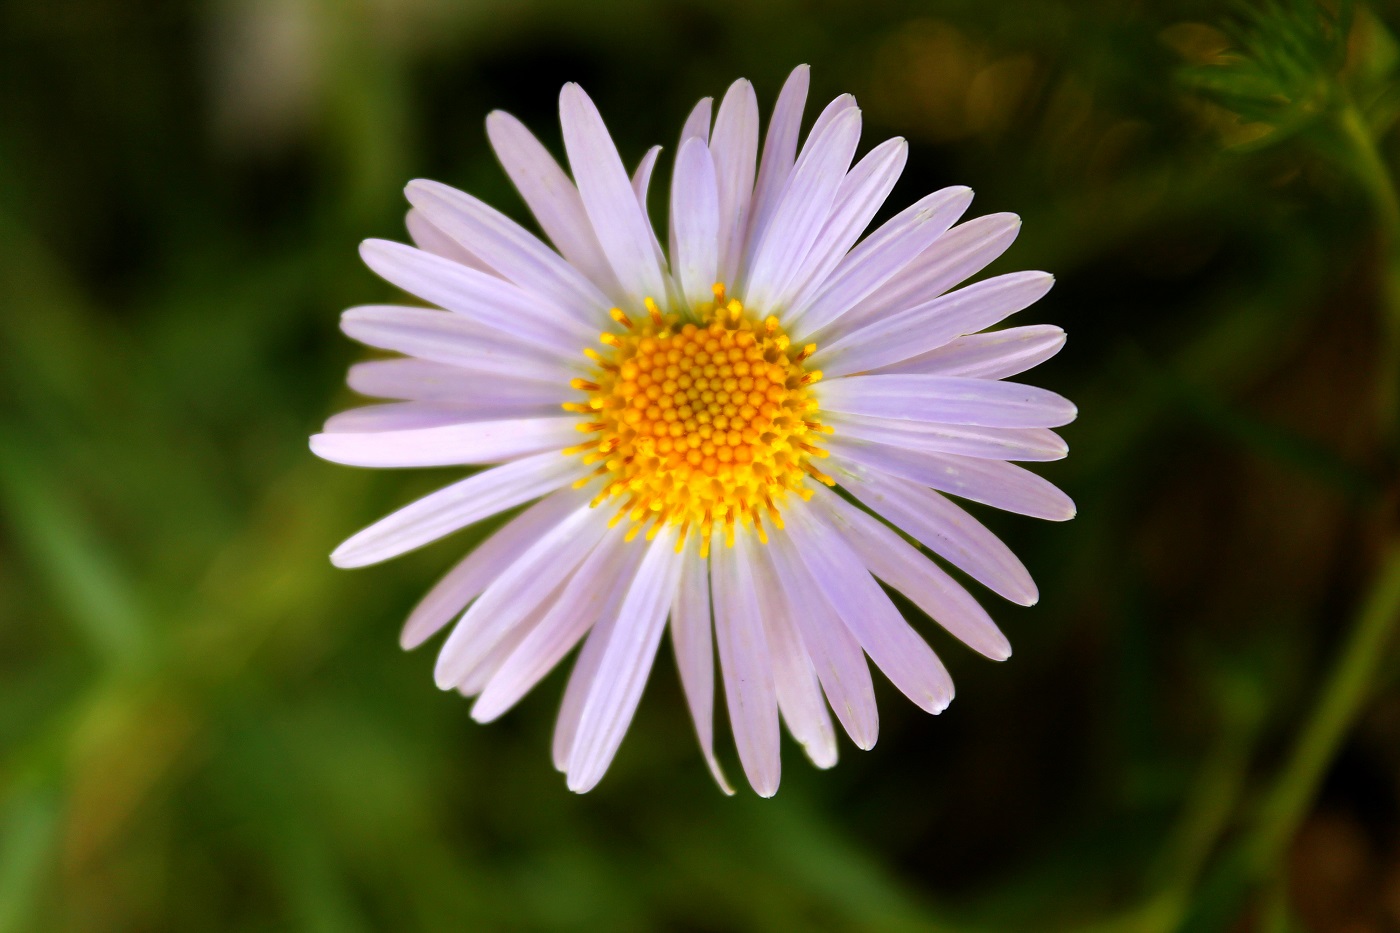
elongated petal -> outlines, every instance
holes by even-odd
[[[750,82],[741,78],[731,85],[720,105],[710,139],[710,148],[715,161],[720,207],[719,263],[719,280],[733,284],[738,274],[748,225],[747,221],[755,178],[759,117],[756,97]]]
[[[567,488],[546,497],[522,512],[476,547],[438,582],[420,601],[409,616],[401,632],[400,645],[407,651],[420,645],[456,616],[500,574],[542,536],[586,500],[584,493]]]
[[[847,93],[840,95],[827,104],[819,114],[809,131],[803,146],[803,151],[812,144],[829,125],[833,121],[845,111],[857,107],[856,101],[853,95]]]
[[[658,146],[653,146],[644,154],[632,176],[631,183],[639,204],[644,214],[648,213],[647,202],[651,178],[662,147]]]
[[[692,138],[697,138],[708,145],[713,105],[713,99],[708,97],[702,99],[696,104],[683,125],[676,150],[677,160],[686,141]],[[674,262],[677,252],[674,219],[668,226],[669,249],[667,254]]]
[[[569,162],[590,221],[604,252],[634,308],[640,308],[645,297],[663,298],[666,294],[663,272],[658,264],[650,224],[639,204],[623,164],[596,106],[577,84],[565,84],[560,96],[560,118]]]
[[[953,227],[937,239],[910,263],[843,315],[827,335],[829,340],[837,338],[863,324],[933,299],[975,274],[1003,253],[1014,240],[1020,229],[1021,219],[1013,214],[994,214],[973,219]]]
[[[341,568],[370,565],[406,553],[489,516],[542,496],[572,482],[583,470],[578,461],[552,451],[489,469],[430,494],[384,518],[348,539],[331,556],[332,563]]]
[[[978,652],[995,660],[1004,660],[1012,654],[1010,644],[990,617],[960,585],[886,526],[833,494],[819,491],[817,500],[826,520],[842,533],[870,571],[901,592],[950,633]]]
[[[482,723],[494,720],[512,707],[558,664],[596,621],[616,590],[629,587],[642,549],[627,547],[622,533],[604,536],[569,579],[559,596],[492,675],[472,709],[472,717]]]
[[[1007,460],[1048,461],[1061,459],[1067,455],[1068,447],[1060,437],[1048,429],[969,426],[828,413],[825,420],[845,439],[874,442],[902,448],[974,457]]]
[[[580,342],[594,339],[596,334],[562,310],[552,306],[508,281],[400,243],[370,239],[361,244],[360,253],[367,266],[387,281],[424,300],[461,315],[478,326],[492,328],[508,335],[551,346],[561,353],[572,355],[577,353]]]
[[[812,364],[831,376],[845,375],[879,368],[943,346],[956,337],[982,330],[1031,305],[1045,295],[1053,285],[1054,277],[1042,272],[1018,272],[988,279],[955,291],[908,310],[873,321],[818,351]]]
[[[497,402],[515,405],[557,405],[560,397],[559,375],[552,375],[548,380],[530,380],[514,376],[478,373],[449,364],[410,358],[365,361],[351,366],[347,378],[348,387],[363,395],[382,398],[483,405]]]
[[[509,218],[470,195],[439,183],[421,179],[410,182],[406,189],[407,198],[434,225],[462,244],[515,284],[547,298],[585,323],[592,325],[605,321],[613,302],[587,277]]]
[[[486,119],[487,134],[498,159],[541,227],[565,259],[608,295],[621,296],[621,287],[594,232],[576,187],[549,152],[517,118],[502,111],[493,111]]]
[[[851,169],[839,187],[831,211],[807,256],[778,299],[779,305],[787,305],[808,289],[824,283],[846,256],[884,203],[899,177],[907,160],[907,143],[902,139],[890,139],[874,148]]]
[[[811,508],[789,509],[788,526],[800,555],[820,589],[871,658],[897,688],[922,709],[935,714],[945,709],[954,696],[951,677],[927,643],[911,628],[867,570],[862,560],[833,528]]]
[[[771,657],[764,632],[747,553],[749,532],[741,529],[736,535],[733,548],[717,544],[711,552],[711,579],[717,640],[731,725],[741,763],[753,789],[762,797],[771,797],[777,790],[780,778],[780,746],[778,711]]]
[[[880,368],[876,372],[921,373],[991,379],[1003,379],[1029,370],[1057,354],[1065,344],[1066,334],[1061,328],[1051,325],[1029,325],[959,337],[938,348]]]
[[[1067,521],[1075,516],[1075,506],[1068,496],[1044,479],[1024,469],[1002,461],[905,450],[878,444],[857,445],[830,438],[825,441],[832,454],[831,469],[844,474],[862,475],[869,470],[886,473],[963,498],[1008,511],[1053,521]]]
[[[854,743],[864,750],[872,749],[878,737],[878,713],[871,674],[859,643],[817,587],[786,531],[776,530],[770,534],[771,548],[769,556],[802,638],[831,707]]]
[[[563,585],[562,581],[552,589],[551,594],[513,626],[499,642],[469,670],[464,673],[453,689],[464,697],[470,698],[479,695],[518,647],[539,624],[560,595]]]
[[[633,717],[652,667],[679,578],[681,559],[675,548],[675,529],[665,529],[651,542],[620,610],[617,626],[609,640],[579,722],[577,738],[571,754],[567,773],[569,789],[582,794],[596,785],[611,762]]]
[[[779,583],[766,546],[748,548],[763,627],[771,658],[778,706],[791,734],[803,747],[810,760],[821,769],[835,766],[838,757],[835,734],[813,663],[796,626],[795,613]]]
[[[696,730],[700,748],[712,775],[723,792],[732,796],[734,791],[724,774],[714,753],[713,725],[714,669],[709,573],[706,559],[702,558],[697,542],[688,542],[683,553],[682,572],[671,611],[671,637],[681,682]]]
[[[540,537],[524,554],[494,580],[466,612],[445,641],[438,657],[434,673],[435,680],[442,689],[452,689],[519,623],[545,602],[584,559],[607,529],[606,516],[585,504]]]
[[[778,298],[794,276],[822,229],[822,225],[829,215],[858,143],[861,123],[859,109],[852,108],[843,112],[807,147],[790,176],[762,241],[755,244],[744,284],[745,301],[758,309],[775,308]]]
[[[494,271],[482,260],[428,221],[420,211],[411,208],[406,214],[405,225],[411,239],[418,248],[477,270],[494,275]]]
[[[1027,607],[1038,600],[1037,588],[1025,566],[1004,543],[973,517],[938,493],[917,484],[891,476],[870,474],[859,478],[845,477],[845,488],[870,509],[907,533],[935,553],[1008,600]]]
[[[414,430],[439,427],[470,422],[546,418],[559,412],[558,403],[516,404],[483,398],[470,403],[414,402],[395,402],[361,407],[338,413],[327,420],[323,430],[327,433],[363,433]]]
[[[671,197],[671,215],[674,268],[683,295],[693,307],[713,298],[712,288],[717,280],[720,215],[717,182],[713,161],[704,142],[693,137],[683,142],[675,165]]]
[[[755,185],[747,240],[752,243],[761,241],[795,163],[801,121],[810,82],[810,68],[806,65],[800,65],[791,72],[780,93],[766,134]]]
[[[1078,412],[1075,406],[1062,396],[1037,387],[1001,381],[925,375],[889,374],[860,376],[821,382],[819,398],[824,409],[855,415],[944,423],[1016,428],[1058,427],[1071,422]]]
[[[558,452],[577,440],[576,416],[471,422],[407,430],[325,433],[312,436],[310,443],[312,451],[323,459],[352,466],[395,468],[497,463],[551,450]]]

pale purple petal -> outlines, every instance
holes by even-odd
[[[472,196],[437,182],[421,179],[410,182],[406,189],[407,198],[433,224],[475,253],[507,279],[527,290],[547,298],[582,321],[591,325],[608,320],[607,313],[614,303],[592,281],[515,222]]]
[[[679,580],[682,558],[676,551],[676,530],[666,527],[650,543],[618,615],[618,621],[599,664],[588,699],[584,704],[567,770],[569,790],[582,793],[592,789],[602,777],[620,745],[642,695],[660,641]]]
[[[833,325],[827,337],[834,340],[862,324],[925,302],[940,295],[976,273],[1002,254],[1014,240],[1020,229],[1021,219],[1014,214],[1004,213],[979,217],[954,227],[938,238],[897,274],[862,300]]]
[[[724,774],[714,753],[713,724],[714,672],[711,608],[707,559],[701,557],[698,542],[687,542],[683,552],[682,574],[671,612],[671,637],[681,682],[695,727],[701,751],[714,779],[724,793],[732,796],[734,791]]]
[[[856,101],[853,95],[846,93],[835,98],[821,111],[811,127],[803,144],[804,151],[828,126],[833,121],[845,111],[857,107]]]
[[[752,243],[742,289],[745,302],[760,310],[774,308],[822,229],[822,225],[830,213],[838,190],[849,166],[859,139],[861,122],[859,109],[852,108],[845,111],[805,148],[789,178],[761,241]]]
[[[1038,387],[1002,381],[928,375],[887,374],[883,375],[865,375],[820,382],[818,395],[823,409],[854,415],[954,424],[966,424],[1015,428],[1058,427],[1073,421],[1077,413],[1075,406],[1062,396]]]
[[[1054,277],[1044,272],[1025,271],[998,276],[965,287],[904,311],[879,318],[821,348],[813,358],[812,365],[823,370],[829,376],[840,376],[867,371],[892,364],[940,347],[956,337],[980,331],[1033,304],[1050,291]]]
[[[941,347],[881,368],[876,372],[922,373],[992,379],[1003,379],[1026,371],[1053,357],[1065,345],[1066,335],[1061,328],[1051,325],[1030,325],[959,337]]]
[[[492,675],[472,709],[471,716],[481,723],[492,721],[510,709],[559,663],[597,620],[617,589],[625,591],[633,578],[642,549],[628,546],[622,533],[606,534],[565,584],[559,596]]]
[[[836,764],[838,757],[835,734],[814,666],[796,626],[794,611],[780,585],[766,545],[748,548],[763,627],[772,665],[778,706],[789,731],[816,767],[829,768]]]
[[[596,106],[578,84],[568,83],[561,90],[559,106],[564,141],[571,168],[590,221],[608,259],[634,309],[640,309],[644,298],[664,299],[667,295],[663,271],[657,260],[653,231],[646,215],[639,205],[625,168]]]
[[[787,532],[781,529],[770,532],[770,556],[779,582],[831,707],[848,734],[858,747],[867,750],[873,747],[878,737],[878,713],[872,680],[865,657],[858,642],[821,593],[796,551]]]
[[[779,298],[779,305],[789,305],[810,287],[825,283],[851,249],[884,203],[901,174],[907,159],[907,143],[902,139],[891,139],[874,148],[852,168],[839,187],[831,211],[807,256]]]
[[[352,466],[383,468],[402,468],[497,463],[550,450],[557,452],[577,442],[577,416],[556,417],[473,422],[395,431],[345,432],[316,434],[310,438],[311,451],[324,460]]]
[[[795,163],[801,121],[810,82],[810,68],[801,64],[791,72],[780,93],[766,134],[754,189],[747,242],[754,243],[761,240]]]
[[[326,421],[323,430],[327,433],[359,433],[414,430],[469,422],[549,417],[559,411],[558,403],[516,404],[484,398],[477,403],[395,402],[360,407],[335,414]]]
[[[842,438],[879,443],[908,449],[1003,460],[1050,461],[1064,458],[1068,451],[1066,443],[1051,430],[1038,428],[1007,428],[957,425],[828,413],[823,418]]]
[[[684,123],[678,145],[682,144],[688,139],[694,137],[706,142],[709,140],[713,106],[713,98],[706,97],[698,101]]]
[[[824,441],[832,455],[832,470],[862,475],[871,470],[890,474],[954,495],[1004,510],[1053,521],[1065,521],[1075,517],[1075,506],[1068,496],[1044,479],[1020,467],[1001,461],[906,450],[879,444],[851,444],[832,437]]]
[[[824,516],[855,550],[870,571],[901,592],[950,633],[973,649],[994,660],[1004,660],[1012,654],[1010,644],[990,617],[960,585],[887,526],[836,496],[822,490],[815,499]]]
[[[930,489],[896,477],[874,473],[859,477],[843,476],[843,487],[870,509],[907,533],[932,551],[1008,600],[1024,606],[1033,605],[1038,599],[1037,588],[1025,566],[1000,539],[965,511]]]
[[[747,219],[755,178],[759,117],[756,97],[751,84],[741,78],[730,86],[719,108],[710,140],[710,149],[715,162],[720,208],[719,261],[718,280],[733,284],[738,274],[748,225]]]
[[[712,589],[718,647],[731,726],[741,763],[753,789],[762,797],[771,797],[777,790],[780,778],[780,749],[779,720],[772,663],[760,615],[748,553],[748,530],[738,529],[733,548],[716,541],[710,556]]]
[[[822,592],[868,654],[890,681],[919,707],[934,714],[942,712],[953,699],[953,684],[947,671],[927,643],[907,623],[841,534],[809,507],[787,509],[787,525],[799,553]]]
[[[718,274],[719,199],[714,164],[705,143],[693,137],[683,142],[675,165],[671,195],[671,224],[673,247],[674,271],[683,295],[692,307],[713,299],[712,289]]]
[[[348,539],[331,556],[332,564],[344,568],[369,565],[401,555],[438,539],[484,518],[542,496],[572,482],[584,469],[578,460],[552,451],[483,471],[426,496],[384,518]]]
[[[547,600],[589,553],[607,530],[606,516],[585,504],[545,533],[491,583],[466,612],[443,644],[434,671],[435,680],[441,689],[451,689],[460,683],[516,625]]]
[[[465,673],[454,688],[463,697],[471,698],[479,694],[495,676],[511,655],[538,625],[562,593],[563,583],[554,588],[553,592],[519,622],[470,670]]]
[[[367,345],[457,367],[483,375],[498,375],[566,384],[576,368],[581,370],[582,364],[478,325],[460,315],[438,310],[384,305],[352,307],[342,314],[341,330],[352,338]]]
[[[420,249],[489,274],[495,274],[493,270],[482,260],[428,221],[421,212],[411,208],[406,214],[405,225],[411,239]]]
[[[373,397],[484,406],[497,402],[513,405],[553,405],[557,407],[561,395],[560,374],[553,374],[548,380],[530,380],[512,376],[472,372],[450,364],[410,358],[365,361],[355,364],[349,370],[346,384],[357,393]]]
[[[607,260],[590,223],[577,188],[549,152],[517,118],[503,111],[493,111],[486,119],[487,134],[498,159],[541,227],[565,259],[608,295],[618,297],[622,294],[617,278]]]
[[[479,544],[424,596],[409,616],[401,632],[400,645],[406,650],[411,650],[424,642],[460,612],[502,572],[517,560],[540,537],[578,507],[588,497],[579,491],[567,489],[548,496],[531,506]]]
[[[789,313],[797,336],[802,339],[819,332],[897,274],[949,229],[971,202],[972,190],[965,187],[950,187],[929,194],[885,223],[836,264],[830,275],[811,281],[794,300]]]
[[[633,189],[643,213],[648,213],[647,203],[650,181],[662,147],[658,145],[652,147],[644,154],[632,176],[631,181]]]

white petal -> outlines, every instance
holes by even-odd
[[[603,537],[568,580],[559,596],[493,674],[472,709],[472,717],[480,722],[489,722],[503,714],[528,693],[574,646],[596,621],[616,590],[628,588],[636,569],[641,548],[626,547],[623,534],[615,533]]]
[[[710,140],[710,148],[716,168],[720,209],[719,264],[718,280],[733,284],[738,274],[741,258],[744,254],[748,215],[755,177],[759,118],[756,97],[750,82],[741,78],[730,86],[719,108]]]
[[[616,627],[608,641],[581,716],[567,771],[569,789],[583,794],[600,781],[619,747],[638,704],[655,657],[679,580],[681,560],[675,548],[676,530],[668,528],[661,531],[649,546],[620,610]]]
[[[608,320],[607,313],[614,303],[582,273],[509,218],[468,194],[433,181],[420,179],[410,182],[406,189],[407,198],[433,224],[475,253],[506,278],[525,289],[549,299],[557,306],[566,309],[580,320],[591,325]]]
[[[546,497],[524,511],[478,545],[423,597],[407,619],[401,633],[400,644],[405,650],[411,650],[424,642],[461,611],[541,536],[579,506],[587,496],[577,490],[566,489]]]
[[[311,436],[310,447],[314,454],[328,461],[354,466],[384,468],[400,468],[497,463],[547,451],[561,451],[577,440],[577,418],[573,416],[472,422],[416,429],[360,433],[324,433]]]
[[[688,139],[697,138],[708,144],[713,100],[707,97],[698,102],[683,125],[676,151],[678,161],[681,150]],[[668,226],[669,236],[669,255],[674,262],[677,252],[674,219]]]
[[[840,261],[830,275],[812,282],[794,299],[790,314],[796,334],[803,338],[817,333],[842,316],[896,275],[948,230],[971,202],[973,192],[965,187],[950,187],[927,195],[886,222]]]
[[[1055,393],[1037,387],[1001,381],[927,375],[886,374],[857,376],[820,382],[818,395],[823,409],[856,415],[930,422],[1016,428],[1061,426],[1074,420],[1077,410],[1071,402]]]
[[[788,180],[763,239],[750,245],[750,258],[742,287],[745,302],[761,310],[776,309],[779,300],[798,271],[831,212],[839,188],[849,167],[859,139],[861,122],[859,109],[852,108],[845,111],[805,148]]]
[[[420,249],[489,274],[495,274],[493,270],[482,260],[428,221],[420,211],[411,208],[405,216],[405,225],[411,239]]]
[[[1065,345],[1066,335],[1061,328],[1051,325],[1029,325],[958,337],[941,347],[881,368],[876,372],[923,373],[993,379],[1008,378],[1030,369],[1054,356]]]
[[[979,282],[901,312],[874,320],[819,350],[811,363],[832,377],[876,369],[943,346],[956,337],[982,330],[1031,305],[1047,294],[1055,279],[1047,273],[1031,271],[1006,274]]]
[[[1021,224],[1019,216],[1004,213],[979,217],[954,227],[938,238],[897,274],[862,300],[833,325],[827,336],[828,340],[838,338],[861,324],[931,300],[979,271],[1003,253],[1015,239]]]
[[[802,116],[810,82],[810,68],[801,64],[791,72],[780,93],[766,134],[755,185],[747,239],[749,243],[761,241],[794,166]]]
[[[701,557],[698,542],[687,541],[683,554],[682,573],[671,612],[671,637],[681,682],[696,730],[701,751],[714,779],[725,794],[733,795],[734,791],[724,774],[714,753],[713,721],[714,671],[710,591],[707,559]]]
[[[1052,461],[1064,458],[1068,451],[1066,443],[1051,430],[1036,428],[1007,428],[960,425],[827,413],[824,418],[842,438],[874,442],[902,448],[1002,460]]]
[[[782,590],[766,546],[748,548],[748,556],[752,563],[755,590],[772,663],[778,706],[791,734],[803,747],[810,760],[821,769],[835,766],[838,757],[835,734],[814,666],[795,623],[794,612]]]
[[[1005,544],[969,514],[932,490],[895,477],[874,474],[859,478],[843,477],[844,487],[870,509],[913,537],[932,551],[1008,600],[1027,607],[1038,600],[1038,591],[1027,569]]]
[[[351,366],[347,378],[348,386],[358,393],[373,397],[484,406],[497,402],[514,405],[558,405],[561,392],[558,373],[544,382],[503,375],[489,375],[470,371],[448,364],[410,358],[365,361]]]
[[[384,518],[348,539],[330,557],[334,565],[345,568],[369,565],[406,553],[489,516],[542,496],[571,482],[583,471],[579,460],[553,452],[548,452],[485,470],[426,496]]]
[[[850,94],[842,94],[830,102],[819,114],[809,131],[803,146],[804,151],[827,127],[834,120],[844,112],[857,106],[855,98]]]
[[[787,531],[770,531],[771,551],[769,555],[806,647],[831,707],[851,738],[859,748],[867,750],[873,747],[878,737],[878,713],[871,675],[859,643],[822,594],[798,555]]]
[[[825,443],[832,453],[831,469],[860,476],[873,469],[951,494],[1008,511],[1053,521],[1067,521],[1075,516],[1075,506],[1068,496],[1044,479],[1024,469],[1002,461],[906,450],[877,444],[852,445],[829,437]]]
[[[495,111],[488,115],[486,122],[487,134],[498,159],[541,227],[565,259],[607,294],[621,297],[621,288],[605,256],[589,221],[577,189],[549,152],[519,120],[509,113]]]
[[[545,603],[589,553],[607,530],[606,516],[585,504],[546,532],[492,582],[466,612],[443,644],[434,671],[435,680],[442,689],[453,689],[518,624],[538,607]]]
[[[553,593],[518,623],[470,670],[466,672],[455,686],[456,691],[464,697],[471,698],[479,694],[493,678],[509,657],[538,625],[549,609],[557,600],[562,589],[562,583],[555,587]]]
[[[661,151],[661,146],[653,146],[644,154],[632,176],[631,183],[640,206],[644,214],[648,213],[647,203],[650,181],[659,155]]]
[[[771,797],[777,790],[780,778],[780,743],[778,713],[773,671],[747,554],[749,531],[738,529],[733,548],[716,541],[710,559],[717,642],[732,730],[741,762],[753,789],[762,797]]]
[[[341,328],[348,336],[366,345],[451,365],[483,375],[498,375],[567,384],[573,372],[581,370],[582,364],[505,336],[501,332],[481,327],[459,315],[444,311],[397,306],[376,305],[354,307],[342,313]]]
[[[779,299],[781,305],[789,304],[809,289],[825,283],[869,224],[884,203],[901,174],[907,159],[908,144],[902,139],[891,139],[874,148],[852,168],[839,187],[830,213],[802,265]]]
[[[634,309],[640,309],[644,298],[664,299],[667,294],[662,270],[657,261],[653,232],[647,217],[638,202],[630,180],[604,123],[594,104],[577,84],[569,83],[561,90],[559,109],[564,141],[571,168],[590,221],[606,256]]]
[[[990,617],[959,584],[885,525],[831,493],[820,490],[816,499],[826,518],[842,534],[872,572],[901,592],[950,633],[973,649],[994,660],[1004,660],[1012,654],[1010,644]]]
[[[717,183],[713,161],[703,141],[693,137],[683,142],[675,165],[671,197],[671,215],[674,268],[683,295],[692,306],[713,300],[712,286],[717,282],[719,219],[719,205]]]
[[[517,340],[548,345],[569,357],[578,353],[580,344],[596,338],[596,333],[561,310],[505,280],[418,249],[390,241],[370,239],[361,243],[360,254],[367,266],[387,281],[411,294],[462,316],[478,326],[494,329]]]
[[[927,643],[909,626],[841,534],[810,508],[787,509],[785,518],[798,552],[821,590],[871,658],[896,687],[920,707],[931,713],[940,713],[953,699],[953,686],[949,674]]]
[[[514,404],[507,401],[498,402],[488,399],[480,399],[470,403],[395,402],[365,406],[337,413],[327,420],[323,430],[327,433],[359,433],[413,430],[438,427],[469,422],[544,418],[559,412],[558,403]]]

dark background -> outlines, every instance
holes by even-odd
[[[1388,636],[1400,603],[1394,434],[1396,276],[1394,9],[1272,3],[971,2],[236,0],[203,3],[0,2],[0,931],[739,930],[1400,930],[1400,667]],[[866,145],[902,134],[912,147],[892,208],[949,183],[975,188],[974,214],[1013,210],[1025,219],[1020,241],[993,269],[1047,268],[1059,284],[1018,322],[1064,325],[1069,346],[1031,378],[1078,401],[1069,460],[1039,470],[1076,498],[1081,514],[1066,526],[986,513],[1041,583],[1041,605],[1021,610],[979,593],[1015,644],[1015,658],[996,666],[920,623],[957,678],[958,698],[942,717],[927,718],[881,682],[881,742],[820,773],[788,742],[782,791],[772,801],[720,795],[702,766],[669,654],[664,650],[619,758],[595,793],[574,797],[548,762],[559,671],[498,725],[475,726],[464,701],[432,687],[432,649],[400,653],[396,629],[417,597],[479,532],[371,570],[336,572],[327,553],[368,521],[453,476],[450,470],[374,474],[315,461],[305,437],[352,399],[340,379],[361,352],[336,330],[340,309],[392,295],[356,258],[362,237],[402,238],[403,182],[432,176],[527,217],[485,143],[484,114],[511,109],[558,152],[557,87],[575,79],[596,99],[630,165],[655,141],[671,148],[692,102],[749,76],[767,113],[788,70],[813,65],[808,121],[835,93],[853,91],[865,111]]]

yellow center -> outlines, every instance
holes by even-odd
[[[595,366],[595,378],[573,380],[572,387],[587,394],[587,401],[565,403],[565,409],[589,415],[577,428],[596,437],[565,452],[579,455],[608,481],[593,505],[614,501],[620,506],[613,523],[630,520],[629,538],[646,528],[649,539],[665,524],[682,525],[681,542],[691,526],[700,530],[703,554],[717,525],[731,543],[735,524],[750,525],[764,541],[763,512],[781,528],[780,506],[789,492],[808,499],[807,475],[830,485],[834,482],[812,464],[811,458],[828,456],[812,442],[831,429],[816,420],[817,404],[808,391],[821,374],[802,365],[816,347],[793,348],[775,317],[757,321],[737,300],[726,301],[724,286],[715,285],[716,301],[697,307],[689,318],[662,314],[651,299],[646,299],[647,317],[638,323],[616,308],[611,314],[624,330],[600,336],[604,351],[585,350]]]

